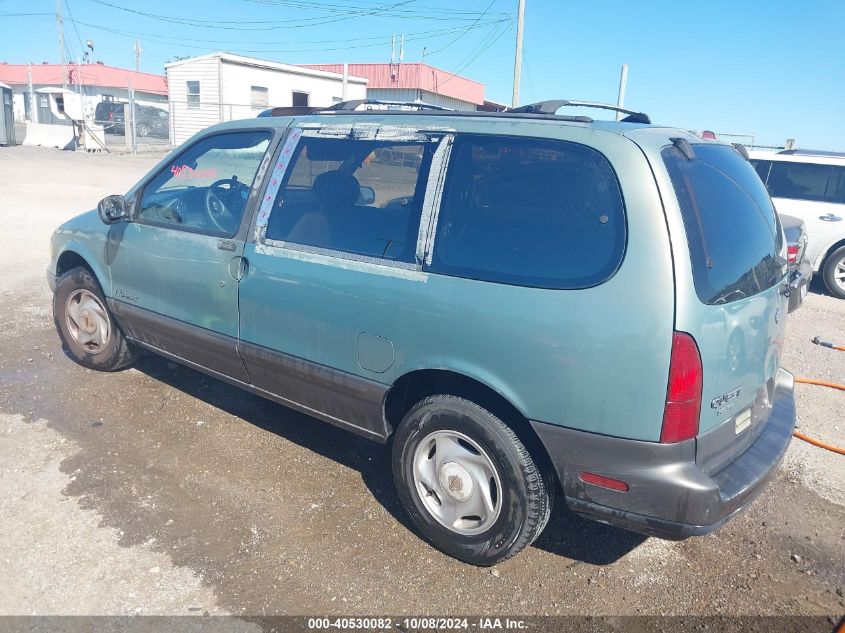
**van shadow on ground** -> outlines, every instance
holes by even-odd
[[[405,514],[395,490],[391,473],[390,452],[387,447],[292,410],[186,367],[178,366],[153,354],[143,354],[134,366],[137,370],[190,396],[201,400],[236,417],[361,473],[362,480],[377,501],[401,524],[416,535],[417,531]],[[558,489],[557,498],[548,526],[533,547],[582,563],[597,565],[611,564],[641,544],[647,537],[582,518],[569,511],[562,499],[562,492]]]

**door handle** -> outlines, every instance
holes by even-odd
[[[827,214],[819,217],[820,220],[830,222],[835,222],[840,221],[843,219],[842,218],[831,213]]]
[[[229,275],[236,281],[240,281],[246,273],[248,269],[248,260],[242,256],[236,256],[231,259],[229,263]]]

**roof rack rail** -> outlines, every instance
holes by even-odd
[[[415,102],[392,101],[369,99],[360,99],[341,102],[325,107],[291,106],[276,107],[263,111],[256,116],[261,117],[286,116],[300,116],[324,112],[342,112],[383,110],[442,111],[451,113],[451,109],[431,104]]]
[[[402,109],[407,108],[413,110],[423,110],[446,111],[451,109],[422,102],[412,102],[369,99],[360,99],[358,100],[351,100],[337,103],[327,108],[322,108],[322,110],[335,111],[356,111],[360,109],[367,110],[379,110]]]
[[[359,99],[340,102],[328,107],[318,109],[321,111],[360,111],[383,110],[399,110],[406,109],[420,111],[424,110],[443,111],[450,111],[451,109],[427,103],[371,99]]]
[[[583,107],[610,110],[628,115],[621,122],[651,124],[651,118],[645,113],[635,111],[618,106],[595,102],[567,100],[561,99],[559,100],[547,100],[507,110],[506,112],[516,113],[555,114],[561,107]]]
[[[306,106],[284,106],[267,109],[261,112],[256,116],[260,118],[265,117],[288,116],[300,116],[310,114],[322,110],[322,108],[317,108]]]

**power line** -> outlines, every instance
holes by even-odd
[[[123,35],[145,38],[157,39],[164,43],[173,42],[176,46],[185,41],[218,44],[237,44],[272,45],[279,44],[278,40],[266,41],[216,39],[202,38],[174,37],[152,33],[129,31],[79,21],[79,24]],[[286,40],[291,44],[346,44],[352,42],[377,42],[372,46],[381,46],[390,41],[390,36],[374,36],[374,37],[325,40]],[[443,37],[466,29],[463,27],[453,27],[449,29],[439,29],[409,33],[408,38],[414,40]],[[313,49],[296,49],[281,51],[273,51],[269,50],[264,52],[317,52],[328,49],[322,47]],[[496,21],[489,21],[476,26],[473,28],[482,28],[498,22]],[[191,47],[207,49],[209,47],[195,47]],[[355,48],[362,48],[365,46],[359,46]]]
[[[414,14],[428,19],[453,19],[472,20],[480,14],[476,11],[416,5],[415,9],[408,9],[394,8],[384,4],[364,5],[358,0],[360,9],[372,9],[394,13]],[[243,0],[257,4],[277,6],[318,11],[348,13],[351,8],[347,5],[341,5],[303,0]],[[507,15],[504,11],[497,13],[502,16]]]
[[[409,4],[416,0],[404,0],[388,5],[384,8],[370,8],[365,10],[349,11],[342,15],[330,18],[320,17],[303,18],[264,23],[273,25],[249,28],[242,26],[226,26],[220,21],[212,21],[198,20],[191,18],[179,18],[146,12],[114,4],[105,0],[90,0],[95,3],[126,12],[156,20],[174,24],[194,26],[199,28],[246,31],[268,31],[286,29],[313,27],[361,17],[373,16],[379,13],[386,13],[398,7]],[[257,22],[249,22],[250,25]]]
[[[533,79],[530,69],[530,63],[528,58],[527,47],[523,46],[523,58],[525,70],[528,81],[529,89],[531,92],[532,97],[532,101],[537,101],[536,93],[534,88]]]
[[[458,41],[465,35],[473,28],[477,25],[479,21],[483,18],[495,2],[497,0],[491,0],[491,1],[484,10],[469,27],[461,33],[453,40],[441,48],[430,53],[427,55],[432,55],[436,54],[445,50]]]
[[[217,43],[257,43],[250,42],[188,38],[182,37],[177,39],[158,35],[127,31],[81,21],[77,21],[77,24],[127,37],[140,38],[156,43],[197,50],[209,50],[210,46],[198,44],[188,44],[184,42]],[[334,43],[338,46],[330,47],[322,46],[318,48],[276,49],[229,48],[230,52],[255,53],[312,53],[326,51],[346,50],[370,48],[383,46],[391,40],[388,36],[378,38],[361,38],[365,41],[378,40],[372,43],[362,44],[350,44],[353,40],[323,40],[315,43]],[[424,31],[419,35],[406,37],[407,41],[418,41],[448,36],[463,27],[458,27],[445,31]],[[477,27],[495,25],[499,22],[492,22]],[[270,45],[278,42],[261,42]]]
[[[80,49],[80,55],[84,55],[84,46],[80,35],[78,30],[77,25],[72,13],[71,8],[69,4],[69,0],[64,0],[70,19],[75,31],[79,45]]]
[[[455,70],[451,72],[449,77],[442,82],[439,83],[439,87],[447,83],[472,64],[494,44],[499,40],[504,33],[510,30],[510,25],[501,29],[497,35],[493,36],[497,28],[492,29],[490,34],[482,40],[482,42],[475,55],[459,65]]]

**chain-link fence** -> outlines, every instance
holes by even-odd
[[[110,150],[136,152],[151,148],[170,148],[170,138],[169,108],[167,102],[148,103],[136,101],[130,96],[129,101],[102,101],[95,106],[93,123],[103,128],[106,146]]]
[[[254,104],[224,103],[189,99],[152,102],[136,100],[130,92],[129,102],[116,104],[117,110],[110,121],[105,122],[107,145],[123,146],[129,151],[135,153],[147,150],[167,149],[180,145],[196,133],[212,125],[225,121],[254,118],[268,107]],[[103,111],[116,109],[110,105],[103,105]]]

